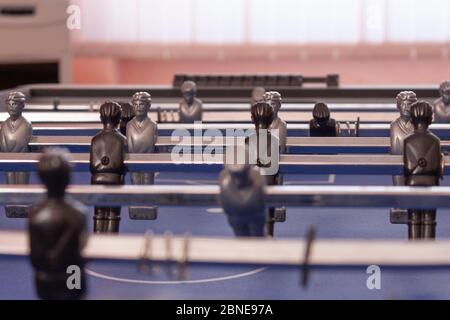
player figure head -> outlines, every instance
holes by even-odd
[[[432,122],[433,114],[433,110],[432,105],[425,101],[418,101],[411,105],[410,114],[411,112],[411,121],[416,131],[417,130],[426,130]]]
[[[100,118],[102,123],[104,127],[104,129],[116,129],[120,122],[121,116],[122,111],[120,106],[118,103],[110,101],[106,101],[108,102],[103,103],[100,108]]]
[[[282,100],[281,95],[279,92],[275,91],[269,91],[264,94],[264,101],[268,103],[272,106],[273,109],[275,114],[274,117],[276,118],[281,107]]]
[[[192,105],[192,104],[197,93],[197,86],[195,82],[188,80],[189,81],[184,81],[181,87],[181,91],[184,99],[188,105]]]
[[[67,151],[61,148],[49,148],[42,155],[37,166],[37,170],[42,183],[46,186],[49,199],[50,198],[64,198],[66,187],[69,185],[70,181],[71,166],[70,165],[69,155]]]
[[[122,111],[121,115],[120,128],[120,132],[124,135],[126,135],[126,126],[128,122],[132,120],[135,116],[134,108],[133,107],[130,103],[126,102],[118,102],[121,107]]]
[[[411,115],[410,114],[410,108],[413,103],[417,102],[417,98],[415,93],[411,91],[402,91],[396,96],[397,107],[400,113],[400,116],[403,118],[409,119]]]
[[[445,105],[450,105],[450,81],[443,81],[440,85],[439,89],[439,93],[441,97],[444,104]]]
[[[10,92],[7,97],[6,100],[6,104],[8,113],[13,120],[15,120],[20,117],[25,106],[26,96],[21,92]]]
[[[330,117],[330,112],[328,107],[326,103],[320,102],[319,102],[314,105],[313,112],[312,112],[314,120],[320,125],[324,125],[329,121]]]
[[[126,102],[118,102],[118,103],[120,106],[122,111],[121,114],[121,121],[128,121],[132,119],[135,115],[134,109],[132,105],[130,103]]]
[[[274,119],[275,114],[273,109],[271,105],[266,102],[259,102],[254,104],[253,104],[251,108],[251,116],[252,120],[255,125],[256,129],[268,129]]]
[[[264,101],[264,96],[266,92],[265,88],[261,87],[254,87],[252,91],[252,96],[251,101],[252,105],[258,102]]]
[[[149,93],[145,92],[138,92],[133,95],[132,99],[132,103],[136,117],[139,119],[143,119],[143,118],[147,117],[148,112],[151,107],[151,96]]]

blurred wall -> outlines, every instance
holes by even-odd
[[[404,84],[436,83],[445,78],[450,78],[450,1],[446,0],[199,0],[73,0],[80,6],[82,15],[82,28],[72,32],[74,58],[74,81],[78,83],[135,83],[170,84],[174,73],[298,73],[308,75],[321,75],[327,73],[340,73],[343,84]]]

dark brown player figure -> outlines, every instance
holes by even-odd
[[[120,105],[114,102],[106,102],[100,106],[100,118],[103,125],[103,130],[93,137],[91,142],[90,159],[91,183],[105,185],[120,185],[124,183],[125,168],[124,161],[127,148],[127,144],[126,137],[121,134],[117,128],[120,122],[121,116],[121,109]],[[96,207],[94,217],[94,232],[118,232],[120,221],[120,207]]]
[[[197,98],[197,86],[195,82],[191,81],[185,81],[181,87],[181,91],[183,96],[183,100],[179,103],[179,117],[181,123],[193,123],[196,121],[202,121],[203,108],[201,100]]]
[[[275,113],[272,106],[266,102],[260,102],[255,104],[251,108],[251,117],[255,127],[257,140],[252,139],[251,135],[248,141],[250,154],[256,152],[257,165],[260,169],[261,173],[265,176],[267,185],[275,185],[279,184],[280,175],[279,175],[278,170],[273,173],[266,169],[273,166],[273,161],[278,159],[280,151],[280,146],[279,139],[270,132],[270,127],[275,116]],[[273,236],[274,230],[275,208],[271,207],[268,210],[267,229],[267,233],[269,236]],[[266,139],[267,144],[265,146],[262,140],[260,139]]]
[[[414,133],[407,137],[404,142],[404,168],[405,184],[408,186],[437,186],[442,175],[442,158],[440,142],[439,138],[429,131],[428,128],[432,121],[433,113],[432,106],[428,103],[424,101],[415,102],[411,107],[411,120],[414,127]],[[435,239],[436,214],[436,209],[408,209],[408,233],[409,239]]]
[[[131,121],[135,116],[134,110],[133,106],[129,103],[127,102],[122,102],[118,104],[121,106],[122,111],[120,125],[120,131],[122,135],[126,136],[126,127],[129,121]]]
[[[313,111],[313,119],[310,120],[310,137],[332,137],[337,136],[337,129],[335,120],[332,118],[330,118],[330,112],[328,107],[324,102],[319,102],[314,106]]]
[[[84,260],[81,256],[81,252],[87,241],[86,223],[84,207],[78,203],[65,199],[65,190],[70,182],[70,173],[71,169],[65,152],[60,149],[51,149],[44,153],[38,164],[38,172],[41,180],[47,189],[47,198],[41,203],[31,210],[29,220],[29,241],[31,262],[35,272],[35,283],[38,295],[42,299],[77,299],[82,297],[86,290],[86,284],[84,270]],[[78,280],[70,281],[71,274],[76,275],[78,271]]]
[[[237,237],[263,237],[265,233],[264,229],[266,221],[265,200],[264,187],[265,183],[264,179],[251,165],[245,164],[226,164],[219,177],[220,193],[219,198],[223,209],[227,216],[229,224]]]

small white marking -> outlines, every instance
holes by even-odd
[[[215,214],[219,214],[224,213],[223,209],[221,208],[208,208],[207,211],[209,213]]]
[[[113,281],[130,283],[143,284],[160,284],[164,285],[183,284],[194,284],[214,282],[236,279],[253,275],[261,272],[267,269],[267,267],[263,267],[243,273],[228,276],[206,279],[191,280],[175,281],[159,281],[130,279],[111,276],[96,272],[89,269],[85,269],[86,273],[94,277]]]
[[[328,179],[328,183],[332,184],[336,183],[335,182],[336,175],[334,174],[330,174],[332,175],[329,175]]]

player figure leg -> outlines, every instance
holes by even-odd
[[[94,209],[94,218],[93,216],[94,224],[94,233],[101,233],[106,232],[106,220],[108,213],[108,207],[101,207],[95,206]]]
[[[24,218],[28,217],[29,207],[28,205],[23,205],[17,204],[19,205],[5,205],[5,212],[7,217],[16,218]],[[6,183],[11,185],[22,184],[29,184],[29,172],[6,172]]]
[[[424,210],[422,216],[422,231],[421,231],[423,240],[424,239],[430,239],[428,240],[435,239],[436,224],[437,226],[436,219],[436,210]]]
[[[409,209],[408,212],[408,237],[410,240],[419,239],[421,238],[421,234],[422,228],[421,229],[422,221],[422,214],[421,210]]]
[[[268,236],[273,237],[274,233],[275,217],[275,207],[269,207],[268,210],[266,226],[266,232]],[[277,175],[271,176],[266,176],[266,181],[267,185],[277,185],[278,183],[278,173]]]
[[[156,220],[157,216],[157,206],[129,206],[129,215],[131,219]],[[131,175],[131,183],[134,185],[154,185],[154,178],[155,174],[152,172],[132,172]]]
[[[104,232],[109,233],[118,233],[119,231],[121,216],[120,218],[121,207],[108,207],[107,210],[107,216],[105,230]]]

